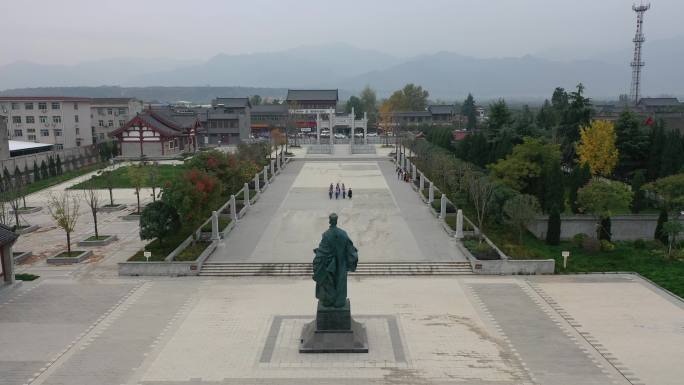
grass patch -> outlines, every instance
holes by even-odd
[[[15,279],[21,281],[33,281],[39,278],[40,276],[32,274],[26,273],[17,273],[19,274],[15,274]]]
[[[150,251],[152,254],[149,260],[152,261],[162,261],[191,234],[187,231],[179,231],[177,235],[170,236],[164,239],[162,244],[160,246],[159,240],[155,239],[131,257],[128,261],[135,262],[145,262],[146,260],[143,253],[145,251]]]
[[[232,221],[232,219],[231,218],[221,217],[219,216],[218,222],[219,232],[223,231]],[[203,232],[210,233],[212,230],[212,226],[210,221],[209,223],[203,226],[201,230]]]
[[[68,252],[66,251],[62,252],[54,257],[52,258],[76,258],[80,256],[80,255],[84,253],[84,251],[80,251],[76,250],[78,251],[74,251]]]
[[[45,189],[72,179],[97,170],[102,167],[102,163],[97,163],[92,165],[88,166],[75,170],[65,172],[61,175],[40,180],[34,182],[30,184],[26,187],[26,195]]]
[[[104,235],[94,236],[94,235],[85,239],[84,241],[98,241],[105,240],[111,236],[109,235]]]
[[[187,170],[186,166],[182,165],[147,165],[142,166],[148,170],[155,166],[159,173],[157,187],[163,186],[166,182],[171,180],[177,175]],[[128,169],[132,166],[123,166],[112,171],[112,181],[113,188],[133,188],[130,180],[128,177]],[[91,186],[98,189],[107,189],[106,179],[101,176],[95,175],[90,179],[71,187],[71,189],[84,189]],[[147,180],[142,187],[153,187]]]
[[[207,241],[198,241],[193,244],[195,245],[191,244],[174,258],[174,261],[182,261],[189,262],[197,260],[200,255],[211,243]]]
[[[490,246],[485,242],[480,243],[478,239],[474,238],[467,238],[463,240],[463,244],[477,259],[482,260],[496,260],[500,259],[499,254]]]

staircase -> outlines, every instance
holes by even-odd
[[[469,262],[390,262],[386,263],[359,263],[355,272],[349,274],[353,276],[389,276],[444,275],[473,275],[471,266]],[[202,267],[199,273],[200,276],[312,276],[312,270],[311,263],[239,263],[207,262]]]

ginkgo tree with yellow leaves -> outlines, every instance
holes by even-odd
[[[610,175],[618,163],[619,153],[616,144],[616,135],[613,123],[605,120],[593,120],[589,126],[581,127],[580,132],[580,141],[577,145],[577,153],[579,157],[579,163],[588,165],[591,171],[592,175],[606,177]]]

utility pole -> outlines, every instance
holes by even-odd
[[[650,9],[650,3],[645,4],[642,2],[638,5],[634,4],[632,7],[633,11],[637,13],[637,27],[635,36],[633,40],[634,44],[634,52],[633,61],[631,62],[632,72],[632,79],[630,91],[630,98],[634,105],[638,104],[640,98],[641,76],[641,71],[645,64],[642,60],[642,46],[645,41],[645,38],[643,34],[643,24],[645,12]]]

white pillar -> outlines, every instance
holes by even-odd
[[[430,181],[429,189],[428,202],[429,205],[432,204],[432,203],[434,199],[434,185],[432,181]]]
[[[412,163],[411,166],[412,166],[411,171],[411,177],[412,181],[416,179],[416,168],[415,164]]]
[[[257,194],[259,194],[261,190],[260,187],[260,177],[259,173],[256,173],[255,176],[254,180],[255,184],[255,190]]]
[[[277,167],[277,172],[278,174],[281,170],[282,166],[282,152],[281,150],[281,154],[277,156],[276,155]]]
[[[425,183],[424,175],[421,171],[419,178],[420,176],[420,185],[419,185],[421,193],[423,191]]]
[[[329,141],[331,145],[334,144],[334,129],[333,118],[334,110],[329,110]]]
[[[219,231],[219,227],[218,216],[217,211],[213,211],[212,214],[212,235],[211,237],[212,241],[219,240],[220,240]]]
[[[364,116],[363,125],[364,135],[363,133],[364,142],[363,140],[364,145],[367,144],[367,114],[368,113],[364,112]]]
[[[461,209],[457,209],[456,228],[456,232],[455,237],[459,239],[463,239],[463,214]]]
[[[440,214],[439,218],[443,220],[446,218],[446,213],[447,199],[445,194],[442,194],[441,196],[440,207]]]
[[[268,166],[264,166],[263,170],[264,180],[264,188],[268,186],[269,182],[268,173]]]
[[[352,107],[351,116],[351,127],[350,144],[355,138],[355,112],[354,107]]]
[[[317,145],[320,145],[320,129],[321,123],[322,121],[320,117],[320,113],[317,113],[316,116],[316,141]]]
[[[249,188],[248,183],[245,183],[244,186],[244,203],[246,207],[250,207],[251,206],[250,201],[250,192]]]
[[[238,214],[236,210],[236,200],[235,195],[231,195],[230,202],[231,213],[234,222],[237,222],[238,216]]]
[[[272,176],[275,175],[275,166],[273,158],[271,161],[270,159],[270,164],[271,174]]]

